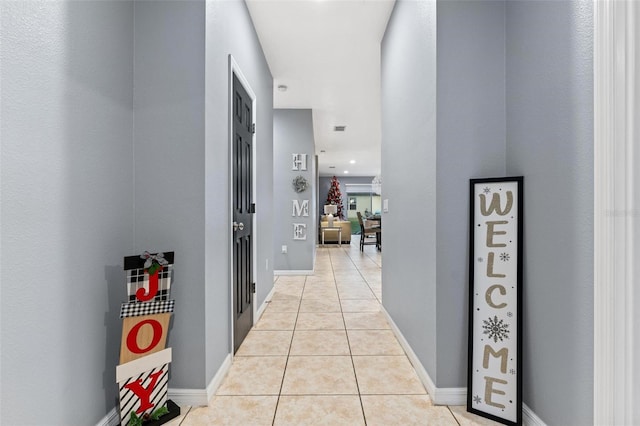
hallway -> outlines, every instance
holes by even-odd
[[[357,240],[341,247],[318,248],[314,276],[280,276],[275,278],[273,297],[263,315],[237,352],[233,366],[208,407],[183,407],[183,416],[170,425],[311,425],[490,425],[495,423],[467,413],[464,407],[433,406],[422,384],[380,310],[382,254],[372,246],[365,246],[365,253],[360,253]]]

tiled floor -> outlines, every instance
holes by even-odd
[[[382,256],[373,246],[365,246],[365,253],[360,253],[357,237],[350,246],[318,248],[314,276],[276,276],[273,297],[262,317],[240,347],[228,375],[207,407],[183,407],[183,415],[169,424],[176,426],[213,425],[255,426],[262,425],[371,425],[488,425],[497,424],[465,412],[465,407],[434,406],[380,310]]]

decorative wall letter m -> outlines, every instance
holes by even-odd
[[[292,200],[292,216],[301,216],[308,217],[309,215],[309,200],[303,200],[301,205],[298,200]]]

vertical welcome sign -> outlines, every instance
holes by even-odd
[[[522,371],[521,346],[522,324],[520,320],[522,295],[523,176],[506,178],[474,179],[470,180],[470,237],[469,350],[467,407],[468,411],[508,425],[520,425],[522,421]]]

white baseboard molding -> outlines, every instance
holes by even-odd
[[[274,275],[278,276],[283,276],[302,275],[312,275],[314,274],[314,270],[274,270]]]
[[[381,306],[381,311],[385,316],[392,330],[416,371],[419,378],[425,387],[432,401],[436,405],[457,405],[462,406],[466,405],[467,391],[467,387],[459,388],[437,388],[424,367],[411,347],[387,311]],[[527,405],[523,403],[522,413],[523,423],[524,426],[547,426]]]
[[[415,369],[418,376],[432,400],[435,404],[434,398],[436,392],[436,388],[435,384],[431,378],[404,336],[389,314],[384,307],[381,307],[381,311],[386,318],[393,332],[407,355],[409,360]]]
[[[547,426],[527,405],[523,403],[522,413],[523,425],[526,426]]]
[[[206,406],[214,395],[220,385],[231,367],[232,361],[232,357],[229,353],[220,367],[206,388],[207,389],[191,389],[169,388],[168,391],[168,398],[178,405],[181,406]]]
[[[168,399],[172,400],[176,404],[179,406],[206,406],[208,403],[207,393],[206,389],[194,389],[172,388],[168,388]]]
[[[206,389],[207,393],[207,401],[206,406],[208,403],[215,394],[217,390],[226,376],[230,369],[233,361],[233,354],[228,354],[220,367],[210,382]]]
[[[467,388],[440,388],[436,387],[434,396],[432,398],[434,404],[437,405],[465,406],[466,406],[467,402]]]
[[[271,291],[269,292],[264,301],[261,305],[256,311],[256,314],[254,318],[254,325],[256,324],[261,317],[264,312],[269,305],[275,291],[275,287],[272,287]]]
[[[119,411],[115,406],[110,412],[95,425],[98,426],[116,426],[120,424],[120,420]]]

